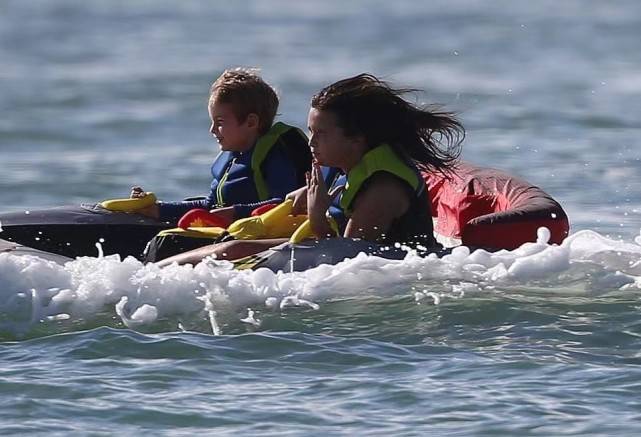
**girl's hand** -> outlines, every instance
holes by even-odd
[[[333,200],[344,188],[344,186],[335,187],[329,194],[322,174],[319,164],[314,163],[311,174],[306,174],[307,184],[307,197],[308,217],[314,234],[319,237],[324,237],[333,236],[334,233],[326,218],[326,213]]]
[[[331,199],[328,193],[319,165],[313,162],[311,172],[306,173],[306,185],[307,191],[306,196],[308,213],[309,219],[325,219],[325,214],[331,203]]]

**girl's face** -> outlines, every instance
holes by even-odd
[[[258,118],[256,114],[249,114],[247,118],[243,123],[239,122],[230,103],[221,103],[215,100],[209,104],[208,109],[211,122],[210,132],[215,136],[223,151],[231,151],[242,152],[251,149],[259,136],[258,131]]]
[[[308,127],[310,134],[309,146],[314,159],[318,164],[326,166],[342,168],[344,170],[348,170],[358,162],[364,152],[364,143],[363,138],[359,136],[351,137],[345,135],[344,131],[337,123],[336,115],[331,111],[327,111],[311,108],[308,115]]]

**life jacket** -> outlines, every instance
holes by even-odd
[[[305,184],[305,172],[310,171],[312,158],[308,145],[307,136],[299,129],[280,122],[274,124],[268,132],[259,138],[255,146],[247,152],[239,152],[223,151],[217,157],[211,168],[213,178],[211,189],[210,204],[218,206],[228,206],[232,204],[252,203],[268,199],[275,194],[283,197],[288,192],[280,193],[270,193],[270,187],[267,186],[264,166],[270,154],[279,152],[285,156],[282,172],[295,172],[296,185],[288,188],[289,192]]]
[[[345,189],[340,196],[339,205],[348,218],[352,213],[352,205],[358,193],[365,189],[371,177],[378,172],[386,172],[403,181],[410,196],[410,205],[407,211],[400,217],[394,220],[387,232],[378,242],[385,243],[401,243],[428,247],[436,245],[434,236],[428,197],[424,182],[414,165],[403,161],[388,144],[382,144],[366,153],[358,164],[348,172]]]

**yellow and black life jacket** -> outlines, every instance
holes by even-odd
[[[436,244],[433,234],[433,227],[425,185],[415,166],[402,160],[394,150],[388,144],[382,144],[366,153],[358,164],[348,172],[345,187],[339,201],[340,206],[348,217],[352,214],[352,205],[358,193],[365,189],[370,178],[378,172],[386,172],[403,181],[410,196],[410,206],[404,214],[393,222],[386,234],[381,238],[380,242],[387,243],[400,243],[430,247]]]

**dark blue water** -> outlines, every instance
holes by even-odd
[[[458,112],[468,131],[463,158],[517,174],[544,188],[562,203],[571,218],[572,236],[561,248],[539,245],[503,255],[457,253],[447,259],[391,261],[357,259],[337,267],[294,274],[232,271],[222,264],[160,271],[132,260],[86,258],[61,266],[38,259],[0,255],[0,433],[5,434],[186,434],[201,433],[424,435],[637,435],[641,430],[640,380],[641,198],[641,7],[634,1],[542,1],[530,4],[501,1],[363,2],[221,2],[8,0],[0,5],[0,210],[25,209],[124,197],[135,183],[168,200],[206,192],[209,166],[219,147],[208,133],[207,103],[209,85],[226,67],[255,66],[281,93],[280,120],[304,127],[310,95],[336,79],[367,71],[401,85],[422,89],[417,101],[442,104]]]

